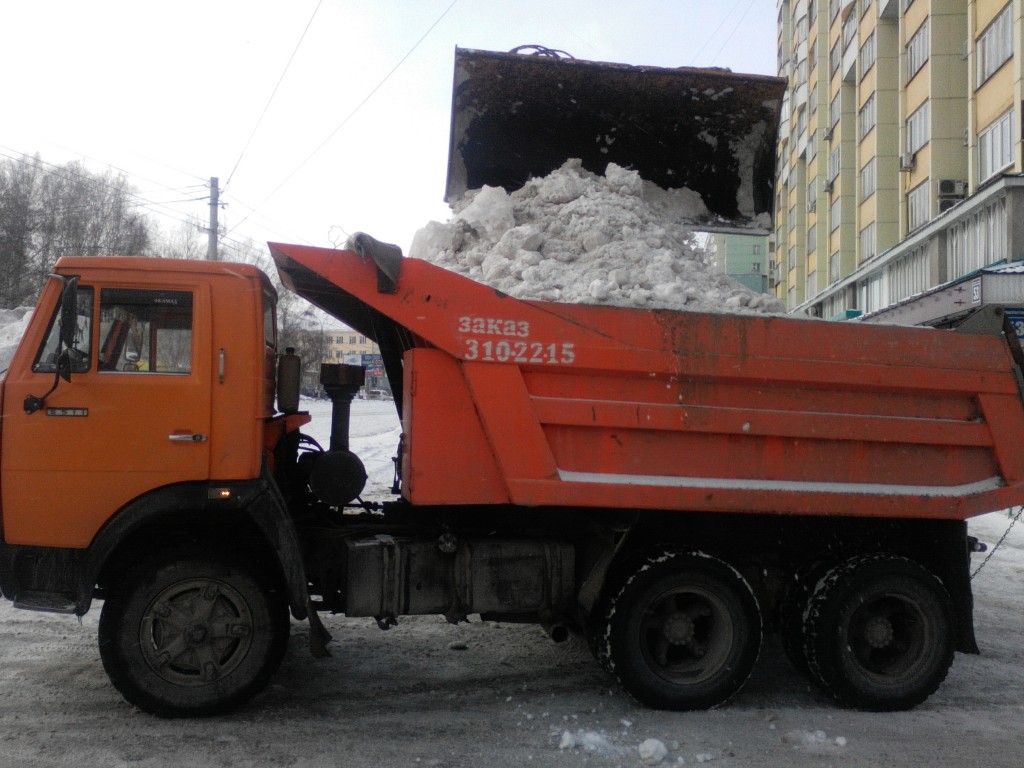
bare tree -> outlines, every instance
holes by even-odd
[[[153,255],[166,258],[189,260],[200,260],[206,257],[207,250],[206,235],[202,234],[203,224],[197,217],[192,217],[188,220],[180,223],[172,229],[166,231],[157,225],[153,226],[151,230],[151,250]]]
[[[80,163],[70,163],[60,166],[45,164],[38,155],[33,157],[9,158],[0,163],[0,306],[17,306],[31,301],[59,257],[66,255],[146,255],[150,241],[148,220],[138,211],[138,198],[124,175],[109,170],[101,174],[91,172]]]

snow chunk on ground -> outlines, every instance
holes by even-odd
[[[584,170],[579,160],[570,160],[546,177],[532,179],[511,194],[492,186],[470,191],[453,204],[454,218],[446,223],[432,222],[415,234],[409,256],[424,259],[489,285],[516,298],[606,305],[707,311],[784,313],[784,305],[773,296],[754,293],[710,265],[689,223],[709,214],[699,194],[687,189],[664,190],[642,179],[637,172],[610,163],[603,176]]]
[[[654,765],[661,762],[667,755],[668,751],[664,743],[657,739],[652,738],[644,741],[638,746],[638,753],[641,760],[645,765]]]
[[[796,729],[788,732],[782,736],[782,742],[796,749],[807,749],[811,751],[829,751],[846,746],[847,740],[842,736],[831,738],[822,730],[811,731]]]

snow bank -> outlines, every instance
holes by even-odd
[[[453,205],[454,217],[446,223],[432,222],[415,234],[408,256],[425,259],[482,282],[514,297],[576,303],[714,311],[750,311],[784,313],[784,305],[772,296],[754,293],[709,264],[689,223],[709,213],[699,195],[689,189],[665,190],[643,180],[638,173],[610,163],[603,177],[584,170],[578,160],[571,160],[544,178],[535,178],[511,194],[493,186],[471,191]]]
[[[14,309],[0,309],[0,372],[7,369],[19,342],[24,333],[32,313],[32,308],[26,307],[21,307]]]

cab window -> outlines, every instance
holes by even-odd
[[[75,338],[70,351],[71,369],[72,373],[82,373],[89,370],[91,362],[90,358],[93,303],[94,292],[92,287],[79,286],[77,290],[77,320]],[[33,366],[33,372],[54,373],[60,348],[59,317],[61,309],[59,301],[50,319],[46,339],[38,351]]]
[[[100,371],[126,373],[189,374],[192,368],[193,295],[188,291],[178,291],[126,289],[102,289],[100,293],[100,343],[98,354]]]

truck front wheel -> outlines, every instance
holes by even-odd
[[[748,583],[736,570],[720,560],[700,553],[666,553],[649,559],[631,575],[611,602],[604,638],[604,655],[622,687],[643,705],[675,710],[705,709],[723,704],[739,690],[752,671],[760,649],[762,629],[758,603]]]
[[[955,652],[955,622],[951,600],[941,581],[917,563],[901,557],[878,554],[856,557],[831,570],[819,583],[808,605],[805,630],[805,653],[812,675],[840,703],[867,710],[886,711],[908,709],[925,700],[944,681]]]
[[[196,552],[136,566],[120,579],[103,604],[99,628],[99,646],[103,665],[112,683],[128,701],[143,710],[163,717],[206,716],[230,711],[265,687],[284,656],[289,630],[287,607],[281,592],[257,578],[245,566],[209,553]]]

